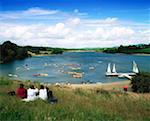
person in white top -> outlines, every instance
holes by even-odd
[[[36,87],[36,90],[32,84],[29,89],[27,91],[27,98],[22,100],[25,101],[33,101],[37,99],[38,99],[37,93],[38,95],[38,89]]]
[[[39,98],[43,100],[47,100],[48,98],[47,91],[46,87],[45,89],[43,85],[40,86],[39,94]]]

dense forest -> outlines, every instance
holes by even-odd
[[[113,48],[108,48],[103,51],[103,52],[110,53],[118,53],[133,54],[137,54],[135,53],[141,54],[139,53],[144,54],[150,54],[150,44],[145,45],[147,44],[140,44],[138,45],[133,45],[125,46],[121,45],[121,46]]]
[[[17,46],[16,44],[9,42],[11,41],[7,41],[5,42],[1,45],[0,46],[0,63],[5,63],[10,62],[14,60],[20,60],[30,56],[27,52],[27,49],[24,47]]]

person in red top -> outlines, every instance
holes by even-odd
[[[19,88],[17,88],[16,92],[16,96],[20,98],[22,98],[22,99],[27,97],[27,90],[25,89],[23,83],[22,85],[21,83]]]

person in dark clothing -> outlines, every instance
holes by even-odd
[[[21,83],[19,88],[17,88],[16,92],[16,96],[20,98],[22,98],[22,99],[27,97],[27,90],[25,89],[23,83],[22,85]]]
[[[46,87],[47,91],[48,101],[49,103],[53,104],[58,102],[58,99],[53,96],[53,92],[51,90],[50,91],[48,87]]]

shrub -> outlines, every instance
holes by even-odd
[[[142,93],[150,92],[150,73],[141,73],[137,75],[131,80],[131,84],[132,86],[131,87],[133,91],[133,92],[137,92]]]
[[[51,52],[51,54],[62,54],[63,52],[64,51],[60,48],[54,48]]]

